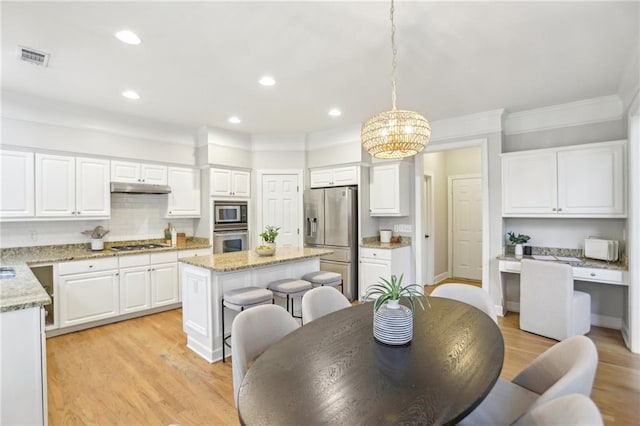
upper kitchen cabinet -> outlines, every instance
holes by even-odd
[[[111,180],[114,182],[137,183],[146,183],[151,184],[166,185],[168,181],[168,168],[165,166],[149,164],[121,161],[115,161],[111,161]]]
[[[624,155],[626,141],[617,141],[534,151],[510,153],[502,155],[502,181],[503,217],[626,217],[625,189],[626,179]]]
[[[370,216],[408,216],[410,208],[409,191],[406,189],[410,187],[410,169],[408,163],[398,162],[376,165],[370,168]]]
[[[167,217],[200,217],[201,212],[200,203],[200,175],[199,170],[188,168],[172,167],[168,167],[168,184],[171,188],[171,192],[168,196],[168,202]]]
[[[107,218],[110,214],[110,191],[109,187],[110,177],[109,160],[62,156],[46,154],[35,154],[35,208],[36,216],[44,217]]]
[[[215,168],[210,168],[210,196],[225,196],[250,197],[250,173],[246,171]]]
[[[12,218],[33,217],[35,212],[34,203],[34,154],[30,152],[3,151],[0,154],[0,218]]]
[[[310,187],[313,188],[338,186],[357,185],[358,183],[358,170],[357,166],[349,166],[346,167],[310,170]]]

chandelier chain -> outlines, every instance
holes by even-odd
[[[395,35],[396,29],[394,19],[394,10],[395,12],[394,4],[394,0],[391,0],[390,14],[391,26],[391,36],[392,58],[392,109],[396,111],[396,79],[397,57],[397,49],[395,41]]]

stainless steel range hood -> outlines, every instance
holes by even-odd
[[[167,185],[163,185],[140,183],[131,183],[115,182],[111,182],[111,193],[119,193],[142,194],[166,194],[171,193],[171,188]]]

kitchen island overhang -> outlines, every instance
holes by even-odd
[[[331,254],[332,250],[297,247],[278,247],[274,256],[260,256],[253,251],[245,251],[184,258],[180,260],[180,272],[182,279],[183,329],[187,336],[187,347],[211,363],[222,359],[221,302],[225,291],[252,286],[266,288],[270,282],[286,278],[294,278],[298,279],[307,273],[320,270],[320,256]],[[230,333],[233,318],[238,313],[225,308],[225,333]]]

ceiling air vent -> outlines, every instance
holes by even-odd
[[[47,53],[41,52],[34,49],[29,48],[21,46],[19,46],[20,59],[26,62],[28,62],[36,65],[47,66],[49,59],[50,55]]]

